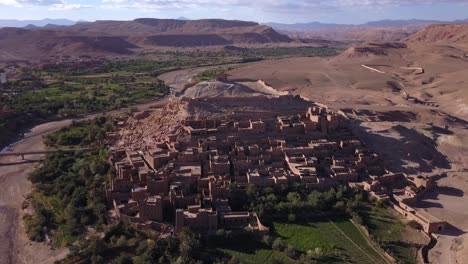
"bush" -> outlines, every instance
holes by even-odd
[[[308,253],[306,254],[302,254],[299,259],[298,262],[298,263],[302,264],[306,264],[319,263],[311,256],[313,255]],[[311,250],[310,252],[312,252]]]
[[[361,225],[363,224],[363,220],[361,216],[355,212],[353,212],[351,213],[352,219],[356,224]]]
[[[116,242],[116,246],[120,248],[122,247],[126,247],[127,245],[127,238],[126,240],[125,236],[121,235],[117,240]]]
[[[138,255],[142,255],[146,251],[148,247],[148,243],[147,240],[144,240],[140,242],[136,250],[136,254]]]
[[[130,238],[127,242],[127,246],[130,247],[135,247],[137,243],[137,239],[135,238]]]
[[[272,245],[272,247],[274,250],[281,251],[285,250],[286,246],[285,242],[280,238],[276,238],[278,239],[275,239]]]
[[[346,205],[344,201],[339,201],[334,205],[334,209],[340,211],[344,211],[346,209]]]
[[[273,239],[272,237],[268,235],[264,235],[262,239],[262,240],[267,246],[271,247],[273,243]]]
[[[234,257],[230,257],[232,258],[226,263],[231,264],[239,264],[240,262],[237,258],[233,256]]]
[[[294,259],[298,257],[299,256],[299,252],[296,250],[294,246],[290,245],[288,245],[286,251],[287,255],[291,258],[295,258]]]
[[[132,264],[133,262],[131,258],[130,257],[121,255],[112,262],[114,264]]]
[[[408,222],[408,225],[412,228],[419,230],[423,229],[422,228],[422,227],[419,223],[414,220],[412,220]]]
[[[379,201],[378,199],[375,203],[375,204],[377,207],[381,207],[381,208],[386,206],[387,202],[387,200],[381,199]]]
[[[104,259],[103,257],[99,255],[94,255],[96,256],[92,256],[91,259],[91,263],[94,264],[100,264],[105,263]]]
[[[23,218],[24,222],[25,220],[26,232],[30,240],[38,242],[40,242],[44,241],[44,238],[42,230],[43,228],[42,224],[38,218],[30,215],[25,215]]]
[[[137,107],[133,106],[132,106],[128,108],[128,113],[134,113],[139,111]]]
[[[216,236],[223,238],[226,236],[226,233],[224,229],[220,229],[216,231]]]
[[[288,215],[288,221],[293,223],[296,222],[297,219],[296,214],[291,213],[291,214]]]
[[[277,259],[273,259],[269,262],[272,264],[282,264],[285,263],[281,260]]]

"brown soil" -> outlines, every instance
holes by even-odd
[[[275,89],[301,95],[339,110],[354,120],[353,125],[355,132],[372,148],[384,157],[388,169],[417,175],[422,174],[434,176],[438,186],[417,206],[448,222],[453,226],[446,235],[449,239],[441,238],[437,246],[445,250],[433,249],[442,252],[440,258],[433,254],[430,259],[436,263],[448,263],[441,261],[451,255],[459,261],[467,257],[468,245],[464,242],[459,242],[465,247],[460,246],[456,252],[449,249],[453,239],[460,237],[468,230],[466,207],[468,200],[467,146],[468,142],[468,91],[462,88],[468,81],[466,70],[468,66],[468,59],[464,56],[468,51],[461,45],[435,45],[410,41],[397,46],[388,43],[360,45],[335,58],[297,58],[255,63],[229,71],[231,78],[263,79]]]
[[[468,25],[464,24],[451,24],[447,25],[433,25],[428,27],[424,30],[408,37],[408,41],[415,42],[421,42],[435,44],[433,43],[448,44],[455,44],[468,45]]]

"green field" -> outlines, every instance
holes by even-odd
[[[374,247],[370,245],[367,239],[363,234],[350,220],[344,219],[340,219],[326,220],[303,223],[294,223],[274,222],[271,229],[270,235],[276,238],[282,238],[288,245],[292,246],[304,255],[313,253],[313,259],[319,263],[354,263],[371,264],[388,263],[380,251],[377,251]],[[299,259],[293,259],[287,256],[286,252],[277,251],[268,246],[259,239],[252,236],[244,236],[210,243],[208,247],[209,249],[206,253],[218,259],[234,258],[241,263],[299,263]]]
[[[364,223],[368,228],[370,234],[374,240],[379,241],[381,247],[387,251],[402,263],[417,263],[417,253],[419,248],[418,244],[422,244],[427,243],[426,239],[422,233],[412,228],[405,224],[393,213],[388,208],[384,208],[373,206],[366,206],[368,207],[363,207],[360,213],[363,217]]]
[[[356,226],[350,220],[338,219],[340,220],[328,221],[312,222],[300,224],[278,223],[274,223],[274,230],[277,235],[284,238],[287,242],[303,252],[310,250],[314,251],[316,248],[320,248],[324,254],[324,259],[329,263],[387,263],[381,254],[368,243],[366,239]]]
[[[273,263],[276,261],[280,263],[296,263],[283,252],[275,251],[259,240],[249,235],[240,235],[242,236],[237,236],[233,239],[227,239],[223,241],[218,241],[209,243],[210,250],[208,252],[211,256],[206,259],[212,259],[214,255],[219,259],[228,257],[228,259],[233,257],[242,263],[250,264],[265,263]]]

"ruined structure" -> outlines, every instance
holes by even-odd
[[[368,191],[371,197],[378,200],[385,200],[389,202],[390,206],[398,212],[408,220],[416,221],[426,233],[434,233],[442,231],[446,228],[447,223],[421,210],[417,210],[412,207],[429,189],[433,187],[432,179],[429,177],[419,176],[415,177],[406,175],[402,173],[388,173],[379,178],[372,177],[371,180],[365,181],[360,184],[356,184]]]
[[[187,226],[202,233],[213,233],[220,229],[258,231],[268,231],[254,212],[234,212],[230,207],[231,188],[246,189],[249,185],[258,188],[284,188],[300,184],[312,189],[325,190],[340,184],[348,184],[364,188],[376,199],[396,200],[394,207],[408,218],[430,224],[422,226],[429,232],[441,225],[433,219],[425,218],[414,212],[408,205],[415,197],[430,186],[430,182],[421,178],[408,178],[401,174],[391,174],[386,171],[379,155],[371,152],[351,132],[342,116],[323,107],[312,106],[299,109],[290,106],[288,112],[273,109],[226,111],[227,114],[202,118],[187,118],[173,134],[166,135],[164,139],[153,143],[142,149],[131,150],[119,149],[114,150],[111,159],[115,172],[106,191],[108,202],[113,208],[118,219],[145,227],[159,228],[167,233],[178,232]],[[198,99],[191,102],[214,107],[215,99]],[[223,100],[223,106],[235,108],[238,104],[235,98]],[[290,97],[275,99],[280,104],[287,104],[287,100],[297,100]],[[260,105],[266,99],[257,99]],[[172,223],[167,226],[160,223]]]

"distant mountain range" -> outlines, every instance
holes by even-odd
[[[403,26],[418,25],[441,24],[464,23],[468,23],[468,19],[451,21],[427,20],[414,19],[404,20],[391,20],[388,19],[384,20],[372,21],[362,24],[348,24],[326,23],[319,22],[299,23],[290,24],[270,22],[272,23],[265,23],[263,24],[279,30],[310,30],[333,29],[364,27],[388,27]],[[81,22],[86,22],[88,21],[81,20],[75,21],[67,19],[51,19],[48,18],[40,20],[24,20],[4,19],[0,19],[0,27],[16,27],[32,29],[39,27],[48,27],[67,26],[74,25]],[[180,17],[176,20],[182,20],[189,21],[189,18]]]
[[[468,24],[468,19],[463,20],[447,21],[411,19],[407,20],[385,20],[373,21],[362,24],[340,24],[313,22],[309,23],[284,24],[278,23],[265,23],[274,29],[291,37],[296,38],[326,39],[336,41],[401,41],[431,25],[448,24]]]
[[[299,31],[308,30],[316,30],[335,29],[352,28],[375,27],[395,27],[410,26],[419,25],[442,24],[464,23],[468,23],[468,19],[462,20],[448,21],[430,20],[411,19],[407,20],[385,20],[373,21],[362,24],[345,24],[323,23],[319,22],[301,23],[288,24],[278,23],[266,23],[264,24],[270,26],[275,29],[280,30],[295,30]]]
[[[253,22],[245,21],[213,19],[193,20],[158,19],[143,18],[130,21],[102,21],[79,23],[69,26],[56,25],[58,21],[50,21],[42,27],[38,27],[27,21],[28,25],[22,28],[6,27],[0,29],[0,61],[29,61],[55,58],[54,61],[61,56],[85,58],[86,57],[129,56],[140,50],[151,50],[159,47],[174,48],[183,48],[240,45],[286,44],[295,41],[287,36],[277,32],[270,27]]]
[[[47,25],[69,26],[72,25],[76,24],[78,22],[86,22],[82,20],[78,21],[74,21],[66,19],[51,19],[45,18],[47,19],[37,20],[22,20],[4,19],[0,19],[0,27],[33,27],[31,26],[38,27],[43,27]]]

